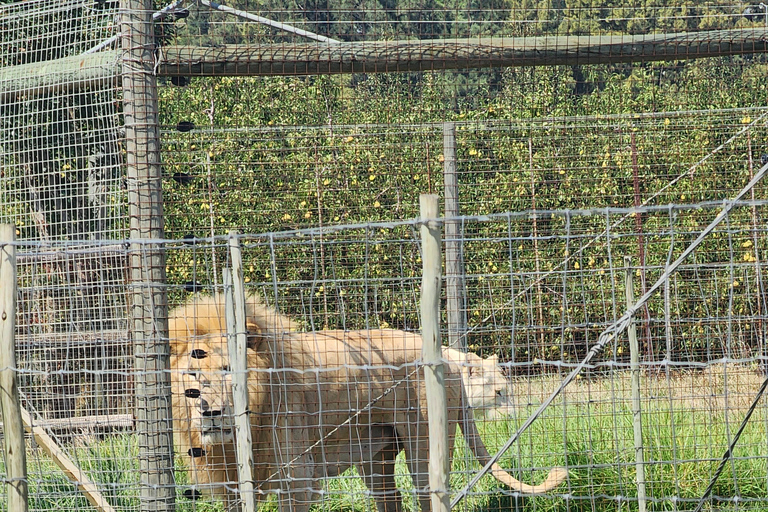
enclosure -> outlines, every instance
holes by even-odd
[[[238,289],[292,320],[295,338],[318,340],[331,331],[401,338],[428,331],[422,311],[426,226],[441,233],[440,337],[441,344],[471,354],[453,369],[478,378],[447,411],[471,411],[488,451],[512,477],[538,484],[552,468],[565,467],[566,481],[533,497],[513,491],[490,476],[459,435],[450,469],[451,506],[475,510],[763,510],[768,504],[768,408],[762,395],[766,384],[766,172],[768,165],[766,92],[768,13],[761,3],[711,1],[691,6],[677,0],[626,2],[495,0],[487,2],[412,0],[175,2],[168,5],[142,1],[29,0],[0,3],[0,224],[14,224],[15,240],[0,240],[2,254],[14,249],[17,277],[0,283],[6,294],[16,282],[15,352],[2,349],[1,374],[16,378],[24,427],[29,510],[250,510],[250,495],[275,511],[286,487],[263,491],[264,481],[248,477],[228,440],[186,447],[196,423],[181,419],[174,403],[202,404],[178,383],[195,373],[172,354],[176,308]],[[337,476],[325,466],[314,506],[324,510],[375,510],[375,495],[352,468]],[[384,392],[339,410],[319,409],[320,444],[402,392],[395,380]],[[9,405],[3,401],[2,506],[13,511],[18,453],[9,456]],[[224,412],[240,446],[246,436],[237,422],[256,417],[226,385]],[[212,472],[199,461],[221,448],[229,503],[210,497]],[[394,467],[405,510],[417,510],[421,490],[414,487],[402,452]],[[235,357],[215,373],[236,390],[242,377],[261,378]],[[418,389],[433,363],[426,356],[405,362]],[[441,206],[435,217],[419,211],[422,194],[438,194]],[[374,384],[350,379],[342,388],[353,397]],[[376,443],[349,437],[349,458]],[[397,369],[365,363],[341,366],[352,372]],[[398,437],[375,421],[366,434]],[[314,408],[311,400],[285,412],[287,416]],[[289,456],[278,471],[297,467]]]

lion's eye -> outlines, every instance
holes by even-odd
[[[185,397],[193,399],[199,398],[200,396],[200,391],[199,389],[189,388],[191,389],[187,389],[184,391]]]
[[[231,371],[230,370],[230,366],[228,365],[226,365],[222,367],[222,371],[227,372]]]

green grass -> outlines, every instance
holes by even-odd
[[[556,405],[534,424],[502,459],[502,466],[509,469],[516,478],[529,483],[542,481],[549,467],[560,465],[568,466],[570,478],[553,496],[519,498],[503,493],[493,478],[484,476],[461,506],[479,510],[560,511],[600,511],[637,510],[632,417],[627,403],[607,400],[586,401]],[[723,410],[716,411],[695,402],[671,402],[666,396],[644,400],[643,418],[646,470],[649,510],[692,510],[707,486],[730,439],[744,415],[743,406],[730,411],[727,423]],[[763,407],[755,412],[734,452],[734,457],[714,487],[713,495],[728,497],[738,495],[742,501],[736,506],[727,502],[715,502],[715,507],[704,510],[763,510],[766,504],[764,500],[768,493],[768,440],[766,436],[767,414]],[[111,504],[119,510],[138,510],[137,441],[134,435],[121,435],[93,441],[86,446],[70,447],[70,455],[97,483]],[[90,510],[87,502],[55,465],[34,448],[29,454],[30,510]],[[321,509],[352,511],[372,510],[365,487],[353,470],[327,482]],[[535,408],[531,406],[518,408],[514,417],[493,421],[477,421],[490,452],[499,448]],[[184,512],[222,512],[222,505],[206,497],[193,503],[182,495],[189,486],[186,472],[179,462],[176,474],[178,489],[177,510]],[[462,488],[479,468],[460,438],[455,451],[451,485],[454,490]],[[415,510],[413,488],[402,459],[397,468],[398,485],[403,493],[407,510]],[[263,505],[262,511],[277,510],[273,498]]]

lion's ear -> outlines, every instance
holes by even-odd
[[[493,355],[488,357],[487,359],[488,361],[493,363],[494,364],[498,364],[498,356],[497,354],[493,354]]]

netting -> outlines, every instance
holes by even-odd
[[[241,232],[244,288],[295,321],[296,333],[336,330],[342,340],[359,330],[399,348],[422,328],[419,309],[423,257],[418,233],[419,195],[437,192],[458,215],[447,222],[443,327],[466,394],[450,403],[452,414],[471,410],[491,455],[507,442],[626,310],[627,271],[640,297],[767,162],[765,92],[767,10],[763,4],[715,2],[692,6],[669,0],[636,6],[579,1],[411,2],[174,2],[167,5],[37,0],[0,4],[0,222],[16,224],[18,243],[17,369],[22,405],[36,428],[27,438],[31,510],[111,510],[171,509],[151,497],[171,485],[178,510],[220,510],[242,506],[231,427],[237,417],[227,399],[234,374],[224,360],[165,353],[165,310],[225,292],[223,272],[232,266],[228,231]],[[694,510],[765,376],[765,187],[759,181],[636,314],[640,381],[633,384],[627,335],[612,340],[500,458],[502,466],[523,482],[540,482],[553,467],[567,467],[568,480],[537,497],[522,497],[485,475],[458,507],[488,510]],[[425,494],[411,480],[403,453],[420,468],[425,419],[413,413],[422,382],[417,356],[341,361],[349,356],[322,334],[293,334],[304,343],[334,347],[311,363],[282,352],[298,368],[249,373],[250,382],[269,382],[271,408],[247,416],[267,426],[254,434],[256,483],[269,508],[277,508],[291,485],[324,509],[372,510],[382,490],[347,467],[374,455],[382,472],[393,471],[406,508],[414,511]],[[768,416],[762,398],[713,490],[709,510],[765,509]],[[162,417],[171,400],[194,418],[187,422],[173,409],[176,457],[171,482],[151,473],[170,447]],[[465,488],[481,467],[460,435],[450,475],[452,490]],[[343,370],[331,397],[306,388],[303,402],[292,390]],[[158,82],[159,107],[138,99],[135,78]],[[161,163],[154,159],[155,114],[159,119]],[[638,485],[637,445],[644,451],[644,481]],[[131,23],[142,16],[153,21],[145,35]],[[205,314],[224,325],[223,307]],[[314,474],[301,475],[311,451]],[[173,384],[173,398],[163,393],[166,376]],[[205,312],[191,309],[185,325]]]

